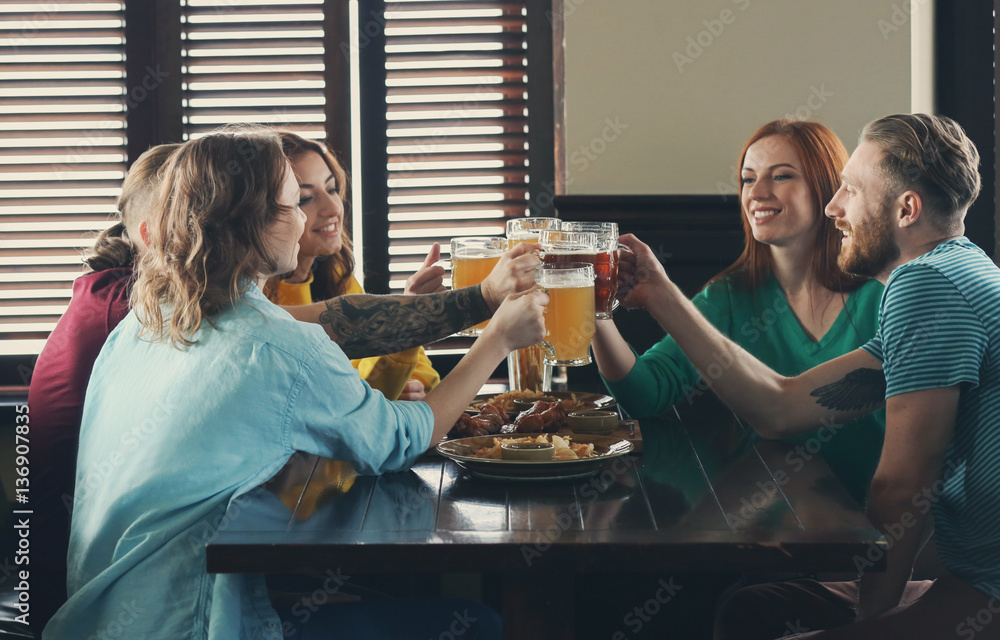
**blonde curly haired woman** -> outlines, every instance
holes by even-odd
[[[251,638],[281,627],[281,621],[260,590],[264,587],[262,576],[207,575],[203,548],[188,541],[216,529],[231,502],[272,477],[296,450],[351,461],[361,472],[376,473],[406,468],[434,441],[441,438],[508,352],[542,339],[544,294],[534,290],[508,296],[479,340],[448,377],[421,402],[391,402],[360,380],[346,356],[318,326],[298,322],[260,293],[264,281],[295,268],[305,217],[297,206],[300,190],[275,134],[256,130],[215,133],[189,142],[176,151],[165,168],[145,237],[150,248],[142,258],[131,298],[133,310],[110,335],[95,364],[84,409],[69,557],[68,600],[45,629],[48,637],[86,637],[116,622],[122,602],[134,603],[139,611],[128,631],[134,637]],[[386,637],[380,625],[393,623],[393,617],[355,609],[369,637]],[[418,636],[441,621],[415,616]],[[480,609],[486,623],[478,632],[493,638],[488,610]],[[350,619],[349,609],[336,609],[333,620]],[[379,602],[379,610],[404,604]]]

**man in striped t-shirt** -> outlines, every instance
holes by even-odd
[[[889,541],[885,571],[870,571],[881,550],[856,558],[859,581],[832,584],[802,580],[738,590],[719,610],[715,638],[778,638],[790,630],[805,631],[794,638],[1000,638],[1000,269],[963,235],[965,213],[980,191],[979,154],[960,126],[946,117],[896,114],[866,125],[858,146],[843,171],[843,184],[825,210],[844,233],[839,263],[845,271],[886,282],[876,336],[862,348],[792,378],[779,376],[716,331],[668,278],[651,250],[632,236],[621,239],[634,250],[623,258],[623,278],[631,288],[624,304],[646,307],[673,337],[699,369],[705,370],[723,355],[730,364],[713,382],[713,390],[765,437],[779,438],[845,421],[886,404],[886,432],[882,455],[870,488],[867,510],[870,520]],[[948,573],[934,581],[909,581],[914,559],[933,527],[937,551]]]

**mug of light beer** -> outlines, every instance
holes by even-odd
[[[536,267],[536,283],[542,286],[549,298],[544,313],[546,331],[542,344],[547,364],[565,366],[582,366],[590,363],[589,346],[595,332],[594,281],[593,263],[568,262],[556,264],[541,264]]]
[[[459,289],[480,284],[498,263],[505,249],[506,242],[504,238],[498,237],[464,237],[452,239],[451,244],[451,266],[452,288]],[[458,335],[477,336],[481,334],[489,321],[488,320],[459,332]]]
[[[595,233],[596,239],[595,282],[595,295],[596,317],[604,319],[611,319],[613,310],[617,308],[619,304],[617,300],[619,251],[630,251],[627,247],[618,243],[619,232],[617,222],[563,222],[561,228],[566,231]]]
[[[539,343],[510,352],[507,359],[509,385],[512,390],[527,390],[547,392],[552,391],[552,367],[545,364],[543,351]],[[537,243],[541,229],[559,229],[561,222],[559,218],[545,217],[525,217],[506,220],[506,233],[509,250],[522,243]]]

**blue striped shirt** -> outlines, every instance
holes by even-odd
[[[961,385],[955,432],[943,462],[941,477],[932,487],[913,498],[913,506],[923,512],[932,511],[936,525],[935,536],[938,553],[949,572],[992,597],[1000,597],[1000,315],[1000,270],[985,253],[964,237],[942,243],[932,251],[895,269],[888,280],[880,310],[878,334],[862,348],[883,363],[887,384],[886,397],[915,391]]]

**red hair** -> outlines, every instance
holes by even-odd
[[[843,233],[836,229],[834,221],[825,216],[824,209],[840,186],[842,170],[848,159],[848,153],[840,140],[830,129],[816,122],[781,119],[767,123],[755,132],[742,149],[738,166],[742,169],[747,151],[757,141],[770,136],[781,136],[791,144],[801,160],[805,179],[815,199],[821,221],[814,238],[812,270],[820,284],[834,292],[850,292],[866,281],[845,273],[836,265]],[[710,283],[729,277],[755,291],[765,283],[773,272],[773,257],[769,246],[756,240],[741,199],[741,216],[745,237],[745,249],[735,262],[711,279]]]

